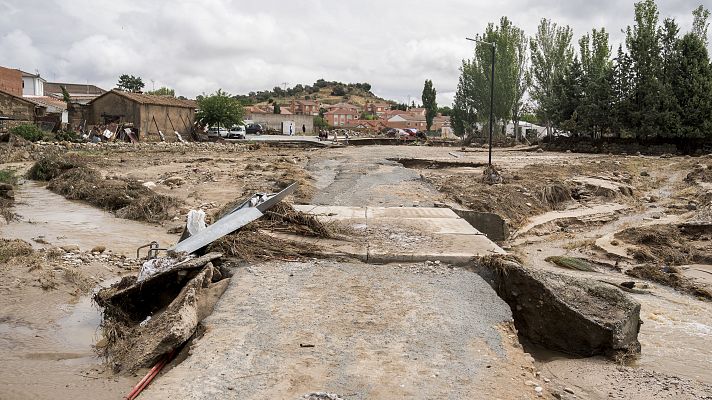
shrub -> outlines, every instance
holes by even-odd
[[[11,134],[19,136],[27,140],[32,142],[41,140],[44,136],[44,132],[34,125],[26,124],[25,125],[21,125],[11,128],[10,131]]]

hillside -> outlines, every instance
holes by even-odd
[[[342,102],[348,102],[352,104],[362,106],[369,102],[386,102],[394,104],[396,102],[378,97],[371,92],[371,85],[367,83],[344,83],[319,79],[312,85],[304,85],[300,84],[285,89],[280,87],[276,87],[271,90],[252,92],[246,95],[241,95],[235,96],[245,105],[257,105],[270,104],[274,102],[282,105],[288,104],[293,100],[316,100],[323,104],[334,104]]]

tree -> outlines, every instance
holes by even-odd
[[[146,94],[165,96],[171,97],[175,97],[175,90],[167,87],[160,87],[159,89],[152,91],[147,91]]]
[[[239,101],[220,89],[213,94],[209,95],[198,96],[198,110],[196,114],[196,119],[204,126],[211,126],[215,125],[219,128],[220,126],[229,127],[240,124],[244,115],[244,111]]]
[[[546,19],[541,19],[536,35],[530,39],[531,67],[530,71],[531,77],[531,97],[536,104],[536,111],[540,119],[546,124],[547,133],[550,137],[552,133],[551,127],[552,117],[555,111],[554,84],[561,76],[573,60],[573,49],[571,45],[572,31],[568,25],[560,27]]]
[[[278,103],[274,103],[273,112],[275,114],[281,114],[281,107]]]
[[[452,108],[448,106],[438,107],[438,113],[442,115],[443,116],[450,116],[452,113]]]
[[[438,109],[436,99],[436,91],[434,88],[431,80],[425,80],[424,86],[422,94],[422,100],[423,106],[426,111],[425,115],[426,119],[426,130],[430,132],[433,122],[433,120],[437,113]]]
[[[136,77],[132,75],[123,74],[119,78],[119,80],[117,84],[117,88],[123,91],[132,92],[141,92],[141,91],[145,85],[140,77]]]
[[[528,44],[525,36],[523,30],[520,30],[519,35],[515,42],[517,47],[516,52],[516,62],[514,66],[515,81],[514,96],[512,104],[512,110],[511,117],[513,124],[515,137],[517,141],[521,141],[521,137],[519,127],[521,116],[525,107],[524,100],[525,95],[531,83],[531,79],[527,68],[528,58],[527,54]]]
[[[672,86],[677,101],[680,107],[680,114],[682,134],[685,138],[712,139],[712,95],[712,68],[706,46],[704,42],[697,33],[692,32],[685,35],[677,42],[677,59],[672,81]]]
[[[339,85],[334,86],[333,90],[332,88],[331,95],[334,96],[342,96],[346,95],[347,92],[345,87],[343,85],[339,84]]]
[[[706,9],[701,5],[693,11],[693,18],[692,33],[696,36],[701,39],[704,45],[707,46],[708,44],[708,30],[709,26],[708,19],[710,16],[710,11]]]
[[[502,17],[498,25],[488,24],[484,34],[476,36],[475,54],[472,60],[464,60],[461,69],[461,75],[451,120],[453,127],[458,134],[464,134],[466,130],[473,135],[476,122],[489,125],[490,95],[492,56],[492,47],[485,43],[495,43],[495,72],[494,89],[495,93],[493,113],[495,122],[500,121],[504,129],[514,109],[519,109],[526,85],[522,80],[527,77],[518,67],[524,64],[526,46],[521,43],[526,40],[523,31],[517,27],[506,17]],[[470,120],[474,115],[475,121]]]
[[[579,116],[578,112],[581,107],[584,97],[584,75],[581,64],[576,56],[573,61],[566,69],[562,75],[558,77],[553,86],[552,91],[552,107],[551,122],[562,129],[575,134],[579,134]]]
[[[626,29],[626,46],[630,52],[634,81],[630,116],[631,128],[638,138],[649,138],[659,136],[661,132],[659,124],[661,85],[659,78],[661,74],[661,47],[657,29],[658,15],[657,7],[653,0],[645,0],[635,4],[635,25]]]
[[[583,36],[579,42],[580,47],[583,94],[585,94],[576,110],[580,129],[595,138],[600,138],[605,131],[610,131],[612,127],[610,116],[612,112],[611,107],[613,100],[612,84],[613,76],[611,57],[611,49],[608,43],[608,34],[604,28],[600,30],[593,29],[592,34]]]

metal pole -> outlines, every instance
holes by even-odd
[[[495,68],[495,54],[496,44],[492,43],[492,56],[491,79],[491,88],[490,111],[489,148],[489,155],[488,164],[491,168],[492,162],[492,149],[493,127],[494,121],[493,110],[494,90]]]

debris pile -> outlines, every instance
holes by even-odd
[[[116,284],[97,293],[94,298],[97,304],[104,308],[104,317],[102,327],[106,341],[102,351],[111,361],[115,371],[134,371],[139,368],[152,365],[164,354],[179,348],[197,332],[199,322],[210,314],[217,301],[227,287],[229,271],[219,266],[221,253],[209,253],[201,257],[185,257],[171,267],[146,277],[140,281],[135,277],[126,277]]]
[[[57,156],[51,155],[38,160],[29,171],[28,177],[32,179],[49,182],[47,188],[71,200],[82,200],[102,209],[116,212],[117,216],[128,219],[151,222],[159,222],[168,218],[179,204],[177,199],[169,196],[157,194],[138,181],[126,179],[103,179],[100,172],[90,167],[81,158],[74,156]]]
[[[329,230],[315,218],[303,215],[280,201],[295,191],[297,184],[292,184],[278,194],[258,194],[236,205],[230,205],[212,225],[206,226],[204,211],[190,211],[183,236],[176,245],[168,249],[160,249],[156,241],[143,247],[150,247],[148,258],[136,276],[124,277],[120,282],[98,292],[93,299],[104,309],[103,330],[106,341],[101,351],[111,360],[116,371],[134,371],[139,368],[151,365],[165,355],[178,349],[198,331],[200,321],[212,313],[213,307],[227,287],[231,273],[222,259],[223,253],[211,250],[223,247],[229,250],[226,254],[248,259],[262,247],[281,254],[290,253],[284,244],[258,231],[262,228],[287,229],[304,234],[319,236],[329,235]],[[168,257],[158,258],[158,252],[168,250]],[[257,222],[263,215],[267,217]]]

